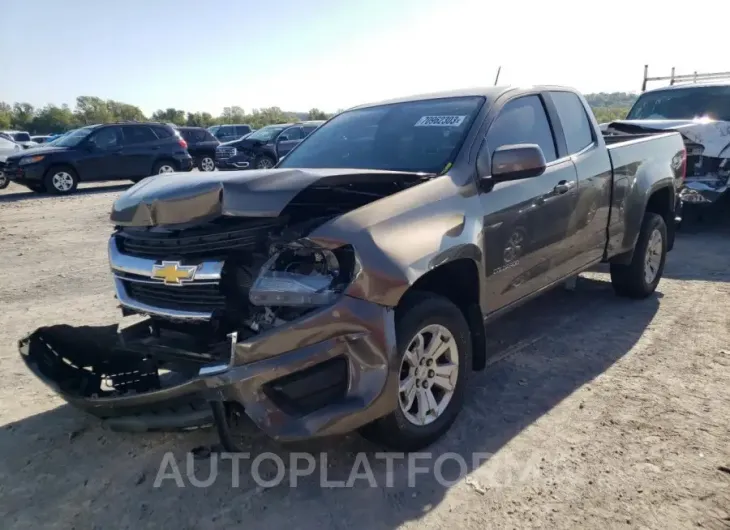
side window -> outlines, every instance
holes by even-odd
[[[237,126],[235,127],[236,131],[236,135],[240,137],[245,135],[251,132],[250,127],[246,126]]]
[[[302,137],[302,131],[300,127],[293,127],[284,130],[281,134],[281,136],[286,136],[288,141],[296,140],[300,140]]]
[[[159,140],[150,127],[144,126],[127,126],[122,129],[124,136],[124,142],[126,145],[153,142]]]
[[[556,160],[556,148],[553,133],[543,103],[539,96],[533,95],[519,98],[506,104],[490,127],[486,136],[487,144],[492,155],[497,148],[505,145],[520,144],[536,144],[540,146],[547,162]]]
[[[305,138],[315,130],[316,130],[317,126],[304,126],[303,129],[303,138]]]
[[[121,145],[121,131],[119,127],[105,127],[92,136],[89,141],[100,149],[109,149]]]
[[[592,127],[582,103],[576,94],[569,92],[559,91],[561,92],[551,92],[550,96],[556,108],[564,133],[569,154],[574,154],[584,149],[594,141]]]
[[[164,139],[172,137],[174,133],[173,132],[170,128],[165,127],[161,126],[154,126],[152,127],[156,135],[159,139]]]
[[[234,136],[235,132],[234,127],[228,126],[222,126],[218,131],[218,136],[221,137],[225,137]]]

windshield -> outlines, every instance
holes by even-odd
[[[216,133],[220,128],[220,126],[212,126],[207,129],[211,134],[215,135]]]
[[[724,86],[711,86],[707,87],[699,87],[672,89],[646,93],[640,96],[627,116],[628,120],[649,119],[691,119],[706,117],[717,120],[730,121],[730,87]]]
[[[47,145],[52,145],[56,147],[75,147],[89,135],[94,129],[92,128],[82,128],[73,130],[66,133],[53,141],[48,143]]]
[[[460,97],[408,102],[357,109],[341,113],[313,132],[280,163],[278,167],[321,168],[334,168],[339,167],[432,173],[441,173],[447,165],[456,156],[474,119],[485,99],[481,97]]]
[[[267,126],[245,136],[248,139],[261,141],[266,142],[270,141],[274,138],[281,132],[289,126]]]
[[[18,142],[26,142],[31,141],[31,136],[27,133],[21,132],[19,133],[15,133],[12,135],[15,141]]]

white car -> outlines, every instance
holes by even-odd
[[[0,131],[3,132],[5,137],[8,137],[26,149],[39,146],[37,142],[32,141],[31,137],[29,133],[25,131],[10,130]]]
[[[7,156],[13,155],[23,150],[23,147],[19,144],[4,137],[0,137],[0,189],[4,189],[9,185],[9,181],[3,170]]]

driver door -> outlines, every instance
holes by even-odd
[[[77,163],[82,180],[89,181],[111,180],[122,177],[127,171],[122,156],[123,140],[121,128],[117,126],[104,127],[93,133],[83,144],[84,153]]]
[[[301,142],[303,135],[302,126],[293,126],[281,132],[277,139],[276,149],[277,151],[277,156],[280,158],[289,153],[297,144]]]
[[[491,154],[500,146],[519,144],[537,144],[542,149],[547,165],[545,172],[539,176],[515,181],[497,182],[489,192],[480,195],[484,214],[484,238],[487,299],[494,309],[502,308],[550,284],[553,270],[561,267],[566,249],[562,248],[566,241],[577,191],[577,171],[569,157],[558,158],[558,150],[553,129],[541,95],[535,94],[516,98],[506,103],[486,133],[486,145]]]

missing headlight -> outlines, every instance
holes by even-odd
[[[278,307],[312,307],[330,304],[340,295],[355,276],[356,261],[352,247],[346,246],[331,250],[311,246],[300,240],[276,251],[261,269],[249,292],[249,300],[255,306]]]

